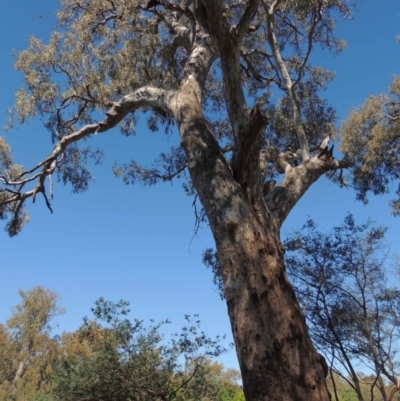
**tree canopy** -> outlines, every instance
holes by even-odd
[[[355,161],[351,176],[347,179],[357,191],[357,198],[366,203],[368,193],[379,194],[393,191],[390,184],[398,182],[400,169],[400,77],[396,76],[391,83],[389,95],[383,94],[369,97],[362,106],[353,110],[341,126],[342,136],[341,149],[348,159]],[[400,212],[400,183],[395,193],[398,197],[390,202],[392,213],[398,216]]]
[[[29,398],[39,389],[49,389],[49,378],[52,372],[52,368],[57,356],[57,341],[52,334],[52,328],[51,321],[58,315],[62,314],[64,310],[58,306],[58,294],[39,286],[25,292],[20,290],[21,303],[15,306],[12,316],[8,319],[5,326],[0,326],[0,337],[2,344],[0,351],[0,399],[16,399],[20,400]]]
[[[149,111],[146,118],[150,130],[164,129],[168,134],[176,123],[168,103],[173,94],[191,74],[201,79],[201,108],[215,137],[229,159],[241,159],[239,155],[230,155],[237,140],[235,132],[249,122],[242,114],[250,105],[264,114],[262,126],[269,122],[259,144],[267,147],[262,156],[265,166],[262,175],[271,179],[284,172],[287,165],[308,157],[310,149],[315,151],[323,138],[335,135],[335,111],[320,94],[333,76],[331,72],[309,63],[309,56],[316,45],[339,53],[344,47],[344,42],[334,36],[335,16],[351,17],[351,9],[347,1],[307,2],[223,2],[214,15],[223,15],[222,21],[205,22],[200,3],[121,1],[100,0],[79,2],[69,0],[61,2],[57,28],[46,45],[32,35],[28,48],[17,54],[15,68],[25,74],[25,88],[18,89],[15,106],[11,109],[8,128],[39,116],[56,146],[51,155],[34,167],[24,170],[21,166],[13,164],[9,148],[2,138],[0,145],[2,216],[12,215],[7,230],[12,235],[17,234],[28,218],[23,209],[24,200],[42,192],[49,207],[53,184],[45,185],[46,178],[52,179],[53,171],[62,182],[71,184],[75,193],[87,189],[92,176],[85,164],[92,159],[96,163],[101,162],[103,151],[79,140],[104,131],[118,124],[124,135],[134,134],[140,108]],[[130,183],[141,181],[150,185],[182,175],[188,166],[188,159],[181,146],[164,153],[149,167],[140,165],[134,160],[126,164],[115,164],[114,172]],[[232,55],[221,53],[224,44],[212,44],[204,72],[188,60],[203,38],[201,32],[221,33],[229,27],[231,39],[238,42]],[[288,145],[299,153],[278,154]],[[106,119],[99,123],[103,110],[108,110]],[[25,188],[39,179],[37,186],[29,190]],[[190,182],[186,190],[194,191]]]

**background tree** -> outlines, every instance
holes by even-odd
[[[346,216],[343,224],[326,233],[318,231],[316,224],[310,219],[301,230],[288,237],[285,242],[287,271],[295,286],[295,290],[305,313],[312,338],[316,346],[328,359],[331,375],[333,394],[337,395],[335,373],[348,383],[356,393],[359,401],[371,399],[371,394],[380,393],[381,400],[387,400],[391,389],[387,382],[397,386],[399,363],[398,356],[400,335],[399,324],[400,289],[392,282],[388,258],[388,247],[384,241],[385,228],[373,225],[370,221],[364,224],[356,224],[351,214]],[[360,375],[356,370],[360,366],[372,372],[372,376]]]
[[[348,381],[331,370],[331,373],[333,378],[328,380],[328,388],[332,395],[334,393],[333,399],[341,401],[358,401],[359,399],[357,393],[348,382]],[[363,399],[371,401],[384,401],[388,399],[392,401],[396,401],[400,399],[396,393],[392,398],[383,398],[382,394],[374,384],[377,378],[373,375],[367,375],[361,372],[358,372],[358,376],[360,380],[360,388]],[[386,393],[390,394],[393,389],[393,385],[390,383],[385,383],[386,389]]]
[[[15,373],[15,368],[14,368],[16,357],[17,351],[15,345],[11,340],[11,336],[4,325],[0,323],[0,400],[7,399],[11,393],[12,385]]]
[[[60,360],[52,378],[53,397],[57,400],[69,401],[114,400],[132,399],[139,400],[178,400],[201,399],[187,397],[187,385],[194,380],[204,388],[209,388],[212,384],[210,379],[201,374],[205,369],[209,371],[208,358],[220,355],[225,349],[219,345],[219,339],[213,340],[199,330],[199,321],[194,321],[187,317],[187,326],[167,344],[159,330],[166,321],[146,328],[142,321],[130,322],[126,317],[128,310],[126,300],[115,303],[100,298],[92,310],[96,318],[95,320],[86,320],[76,333],[76,337],[90,348],[92,354],[84,356],[74,350],[74,355],[68,355]],[[185,364],[191,367],[188,371]]]
[[[0,332],[1,350],[0,374],[1,378],[0,386],[4,399],[26,400],[33,396],[38,390],[48,388],[53,364],[57,357],[57,338],[53,336],[51,332],[54,327],[50,324],[54,317],[64,312],[57,304],[59,299],[57,294],[40,286],[38,286],[25,292],[20,289],[19,294],[22,298],[21,303],[14,308],[12,316],[2,328]]]
[[[200,321],[186,316],[187,325],[178,334],[174,334],[170,341],[166,341],[160,331],[168,321],[146,327],[142,321],[127,319],[128,302],[122,301],[115,303],[100,298],[92,310],[95,316],[94,321],[87,318],[78,330],[58,336],[51,336],[53,327],[49,324],[51,316],[62,311],[56,304],[57,295],[38,286],[26,292],[19,291],[24,301],[14,309],[14,314],[8,321],[13,327],[0,325],[0,401],[106,400],[126,399],[145,400],[181,400],[217,399],[223,401],[241,401],[245,398],[239,385],[240,373],[232,369],[225,370],[221,364],[212,363],[211,359],[226,351],[220,344],[223,338],[212,339],[199,330]],[[22,339],[29,338],[33,345],[27,350]],[[20,360],[25,361],[21,370]]]
[[[367,193],[380,194],[392,191],[391,183],[399,181],[400,173],[400,77],[396,76],[393,80],[390,89],[390,95],[370,96],[361,107],[354,109],[343,123],[341,128],[342,134],[341,150],[347,158],[355,162],[347,181],[357,190],[357,198],[367,203]],[[390,202],[392,212],[395,216],[400,214],[400,183],[395,194],[399,197]],[[400,43],[400,35],[398,38]]]
[[[229,369],[225,370],[223,365],[217,362],[212,362],[211,360],[207,360],[199,367],[197,367],[192,363],[186,364],[186,375],[192,375],[192,372],[197,368],[197,373],[189,383],[185,389],[185,400],[199,400],[206,401],[210,400],[225,401],[237,401],[244,400],[244,396],[243,392],[238,384],[241,378],[239,372],[234,369]]]
[[[324,173],[348,167],[352,162],[334,160],[333,151],[327,144],[334,131],[335,113],[319,93],[333,77],[327,70],[310,65],[310,54],[317,45],[337,53],[344,44],[334,36],[334,16],[350,17],[350,9],[347,0],[274,0],[223,1],[201,0],[191,1],[89,0],[83,1],[63,0],[58,15],[58,26],[46,46],[33,36],[27,49],[18,54],[15,67],[24,73],[26,87],[19,90],[10,123],[22,123],[31,117],[40,116],[51,135],[55,147],[50,155],[31,168],[25,169],[13,163],[6,143],[1,143],[1,217],[10,218],[6,227],[11,236],[17,234],[27,220],[23,205],[27,199],[42,196],[51,211],[53,173],[77,192],[87,189],[91,174],[85,163],[91,159],[99,163],[102,153],[82,141],[119,125],[124,134],[133,134],[137,110],[148,111],[148,125],[152,130],[162,126],[168,131],[175,125],[181,138],[181,146],[161,155],[149,169],[135,162],[115,166],[115,173],[128,182],[142,181],[148,185],[175,178],[188,170],[190,175],[186,188],[202,205],[215,239],[229,314],[243,379],[244,391],[248,400],[328,400],[321,360],[310,340],[301,310],[284,272],[283,250],[279,235],[281,225],[302,195]]]
[[[359,401],[357,394],[352,387],[348,384],[347,380],[343,379],[342,377],[332,370],[330,370],[327,380],[328,389],[332,395],[332,399],[336,401]]]

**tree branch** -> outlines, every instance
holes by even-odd
[[[277,219],[279,225],[282,225],[291,210],[312,184],[319,179],[322,175],[328,171],[336,170],[350,167],[354,164],[346,160],[320,160],[317,155],[296,167],[291,167],[286,169],[284,178],[282,182],[271,189],[267,194],[265,200],[268,206]]]
[[[152,0],[148,2],[146,7],[139,7],[147,12],[151,8],[159,5],[164,7],[167,11],[168,10],[178,13],[180,15],[185,15],[190,20],[194,20],[194,16],[192,12],[187,5],[183,4],[173,4],[165,0]]]
[[[249,0],[242,16],[236,29],[237,35],[237,40],[241,43],[245,35],[248,31],[250,24],[254,17],[258,9],[260,2],[260,0]]]
[[[241,39],[239,36],[230,34],[228,30],[224,25],[224,16],[219,2],[212,0],[203,0],[209,20],[210,30],[219,52],[224,86],[224,96],[235,142],[236,147],[241,142],[241,136],[246,135],[249,118],[249,112],[244,95],[241,76],[240,55]],[[247,13],[241,29],[245,28],[244,24],[248,22],[249,16],[254,7],[258,5],[258,1],[253,0]]]
[[[319,4],[318,10],[313,12],[313,22],[309,31],[308,36],[308,45],[306,53],[300,66],[299,69],[297,78],[293,84],[294,89],[295,88],[302,78],[305,66],[306,66],[313,46],[313,37],[316,27],[321,20],[322,18],[322,6],[323,5]]]
[[[265,9],[267,16],[267,36],[269,44],[272,50],[273,55],[285,83],[287,93],[291,101],[293,109],[293,116],[300,147],[303,162],[309,159],[309,148],[303,125],[301,119],[300,103],[296,91],[285,63],[281,55],[274,31],[275,27],[274,22],[274,15],[277,5],[279,5],[279,0],[276,0],[269,8],[264,0],[262,3]]]
[[[7,188],[3,190],[15,194],[1,202],[7,204],[17,202],[19,210],[25,200],[31,197],[35,200],[36,195],[39,191],[44,195],[47,207],[51,210],[49,201],[46,195],[44,182],[45,178],[53,174],[57,164],[57,160],[63,155],[66,148],[70,145],[94,133],[95,134],[107,131],[115,126],[129,113],[141,107],[151,107],[155,109],[160,109],[170,114],[171,110],[169,104],[174,92],[171,92],[149,86],[145,86],[123,97],[119,103],[112,103],[112,107],[106,112],[106,118],[102,121],[98,123],[86,125],[73,133],[63,136],[55,146],[51,154],[45,159],[32,168],[21,173],[17,181],[10,181],[4,176],[0,177],[5,186],[19,186],[19,189],[13,191]],[[24,185],[37,179],[39,184],[33,189],[25,192],[21,192]],[[34,172],[41,167],[41,171],[32,176],[22,180],[21,178]]]

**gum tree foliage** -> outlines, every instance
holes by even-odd
[[[356,189],[358,198],[367,204],[367,193],[379,194],[386,193],[392,190],[392,183],[399,183],[400,173],[400,77],[396,76],[391,83],[389,95],[383,94],[376,96],[371,96],[358,108],[354,109],[343,123],[341,128],[342,134],[341,150],[349,160],[354,161],[354,166],[351,171],[351,175],[346,179]],[[396,191],[397,198],[390,201],[391,211],[396,216],[400,214],[400,182]],[[398,39],[400,43],[400,35]]]
[[[55,400],[71,401],[110,400],[186,400],[196,386],[191,383],[194,379],[205,391],[211,384],[211,380],[201,377],[201,373],[206,367],[210,357],[216,357],[227,350],[219,344],[221,338],[212,339],[199,330],[199,321],[186,317],[187,325],[167,343],[159,331],[168,321],[146,327],[143,322],[138,320],[131,321],[125,316],[129,313],[128,302],[122,301],[115,303],[100,298],[92,309],[95,316],[94,320],[85,319],[84,323],[75,334],[76,338],[90,348],[92,354],[83,358],[78,354],[62,359],[55,369],[52,379],[52,394]]]
[[[58,355],[57,351],[58,345],[57,339],[51,333],[54,326],[51,323],[54,318],[65,311],[58,306],[58,294],[38,286],[25,292],[20,289],[21,303],[15,306],[11,317],[7,321],[5,326],[0,326],[0,399],[15,400],[25,400],[30,398],[39,390],[45,390],[49,388],[49,379],[51,375],[53,365]]]
[[[385,228],[377,226],[370,221],[363,224],[357,224],[349,213],[341,225],[326,233],[319,231],[315,223],[310,219],[299,231],[294,233],[285,240],[287,271],[292,280],[301,305],[305,313],[312,338],[318,350],[327,357],[333,383],[333,392],[338,400],[333,373],[337,374],[351,386],[361,401],[370,399],[371,394],[378,393],[383,400],[388,400],[393,386],[398,386],[399,365],[400,315],[400,289],[390,274],[388,247],[384,240]],[[359,367],[367,368],[372,374],[369,378],[361,377],[357,371]]]
[[[7,329],[3,324],[0,324],[0,398],[1,400],[5,399],[9,397],[12,384],[15,374],[15,360],[17,352],[16,348],[12,341]]]
[[[35,166],[23,168],[14,164],[4,139],[0,144],[0,216],[8,219],[6,227],[10,235],[16,235],[28,219],[23,208],[27,199],[42,197],[51,211],[53,175],[79,192],[87,189],[92,175],[85,164],[88,160],[101,161],[102,152],[93,147],[96,136],[118,126],[123,134],[132,136],[140,112],[147,111],[149,129],[179,133],[181,146],[162,153],[152,166],[141,166],[135,160],[114,166],[115,173],[131,184],[140,181],[149,185],[183,176],[188,180],[184,187],[200,202],[215,239],[226,299],[247,400],[328,400],[321,360],[310,341],[305,322],[292,288],[285,275],[282,246],[279,235],[281,225],[302,195],[323,174],[348,167],[353,162],[334,160],[327,143],[334,134],[335,112],[320,94],[332,77],[331,72],[310,64],[310,55],[315,47],[338,53],[343,47],[343,42],[334,36],[335,18],[351,17],[350,3],[346,0],[137,0],[62,0],[57,27],[46,45],[33,36],[27,49],[17,53],[15,67],[25,75],[25,87],[17,91],[16,102],[10,116],[9,126],[36,117],[41,118],[54,144],[53,151]]]

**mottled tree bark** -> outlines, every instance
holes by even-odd
[[[240,365],[246,399],[250,401],[290,400],[319,401],[329,400],[323,369],[319,357],[311,343],[305,321],[291,285],[286,278],[283,257],[283,249],[279,239],[279,221],[264,207],[264,211],[255,209],[246,191],[234,178],[211,134],[207,133],[207,126],[204,120],[199,119],[191,125],[189,130],[183,138],[182,143],[189,157],[189,167],[192,179],[207,214],[215,238],[221,265],[225,294],[236,348]]]

